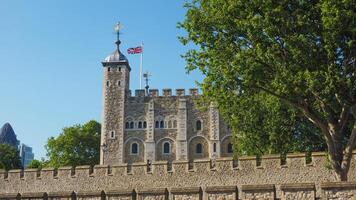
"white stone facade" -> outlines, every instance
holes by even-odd
[[[171,89],[163,89],[163,95],[160,96],[158,90],[150,89],[147,95],[145,90],[135,90],[135,95],[131,96],[130,85],[130,73],[131,69],[128,60],[123,56],[119,50],[120,41],[117,41],[118,47],[113,54],[107,57],[103,63],[104,68],[103,95],[103,110],[101,146],[101,164],[115,164],[141,162],[185,160],[191,160],[205,158],[215,158],[232,156],[231,134],[226,124],[223,122],[215,105],[211,105],[207,110],[203,111],[197,108],[195,101],[199,96],[197,89],[189,89],[189,95],[185,95],[185,89],[176,89],[176,95],[173,95]]]

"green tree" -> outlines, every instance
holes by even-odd
[[[21,161],[20,159],[18,150],[12,146],[11,146],[7,144],[0,144],[0,169],[10,170],[11,169],[21,169],[22,167]]]
[[[41,169],[45,166],[45,162],[43,159],[42,161],[34,159],[35,160],[33,160],[28,164],[26,168],[31,169]]]
[[[189,50],[185,55],[188,71],[198,69],[206,76],[201,86],[207,99],[217,102],[221,111],[225,117],[239,122],[242,117],[227,110],[235,104],[239,105],[253,96],[266,95],[279,99],[282,105],[296,111],[303,121],[308,120],[319,130],[326,142],[330,162],[339,180],[346,181],[356,141],[356,107],[355,26],[356,18],[354,10],[356,2],[352,0],[303,0],[294,1],[282,0],[278,1],[270,0],[263,1],[251,0],[195,0],[186,4],[187,12],[185,21],[179,25],[189,33],[180,40],[185,45],[192,42],[196,48]]]
[[[238,133],[238,137],[235,137],[236,141],[235,149],[238,154],[256,155],[260,156],[264,154],[285,154],[291,152],[302,152],[323,151],[327,148],[320,134],[320,131],[314,127],[311,123],[298,116],[296,111],[283,106],[277,98],[264,94],[260,94],[248,97],[245,97],[244,101],[234,102],[230,102],[225,105],[230,105],[225,110],[225,116],[233,116],[233,118],[228,119],[233,131]]]
[[[100,135],[101,125],[97,122],[92,120],[83,125],[76,125],[69,127],[63,128],[62,132],[59,136],[55,138],[53,137],[49,138],[46,147],[48,159],[46,162],[46,166],[53,167],[67,166],[90,165],[94,165],[99,163],[100,149]]]

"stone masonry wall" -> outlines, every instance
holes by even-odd
[[[66,199],[74,197],[84,199],[150,199],[174,199],[181,200],[186,199],[197,200],[210,199],[214,200],[237,199],[348,199],[356,199],[356,178],[355,151],[349,175],[349,183],[335,183],[336,180],[333,171],[326,167],[327,161],[324,153],[313,153],[311,163],[306,164],[304,154],[291,154],[287,156],[287,161],[286,165],[281,165],[279,156],[264,156],[260,165],[256,166],[256,159],[252,157],[242,157],[235,162],[230,158],[222,158],[214,160],[197,160],[192,163],[185,161],[173,161],[171,166],[165,161],[154,162],[151,166],[144,163],[125,164],[109,166],[97,165],[93,169],[88,166],[81,166],[74,169],[70,167],[64,167],[57,169],[43,169],[39,171],[33,169],[23,170],[0,171],[0,199],[40,199],[44,198],[59,199]]]
[[[172,96],[170,89],[165,89],[162,96],[156,95],[146,96],[144,90],[135,90],[135,96],[129,96],[125,99],[124,120],[119,122],[124,126],[123,143],[123,163],[143,162],[148,160],[155,161],[165,160],[166,161],[203,159],[233,156],[227,151],[228,145],[231,141],[231,134],[227,126],[219,116],[217,109],[211,107],[206,110],[199,110],[196,101],[200,96],[196,93],[189,95]],[[139,154],[130,154],[130,145],[136,142],[139,146]],[[162,148],[163,142],[170,142],[170,153],[164,153]],[[202,152],[197,154],[197,144],[202,144]],[[197,130],[196,122],[201,121],[201,130]],[[184,110],[180,109],[181,101],[186,102]],[[116,137],[108,141],[117,144],[116,140],[122,138]],[[155,127],[158,121],[160,127]],[[148,106],[153,105],[151,110]],[[164,127],[160,126],[163,121]],[[120,164],[118,163],[109,163],[112,164]]]

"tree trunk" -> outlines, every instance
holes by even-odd
[[[348,170],[344,169],[342,169],[338,171],[336,170],[335,169],[336,175],[339,181],[348,181]]]
[[[348,179],[348,175],[349,169],[345,168],[339,168],[337,169],[333,167],[333,169],[335,173],[336,177],[338,181],[347,181]]]
[[[350,137],[345,147],[342,144],[342,140],[344,136],[344,134],[343,133],[335,134],[335,132],[331,132],[329,129],[329,134],[334,136],[336,137],[331,137],[332,139],[333,140],[327,139],[329,157],[333,168],[339,181],[347,181],[348,179],[348,173],[350,168],[353,155],[353,149],[355,148],[356,144],[356,122],[355,120],[353,127]]]

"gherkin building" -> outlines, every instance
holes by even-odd
[[[9,123],[5,123],[0,130],[0,144],[8,144],[17,148],[19,141],[18,141],[15,133],[12,127]]]

